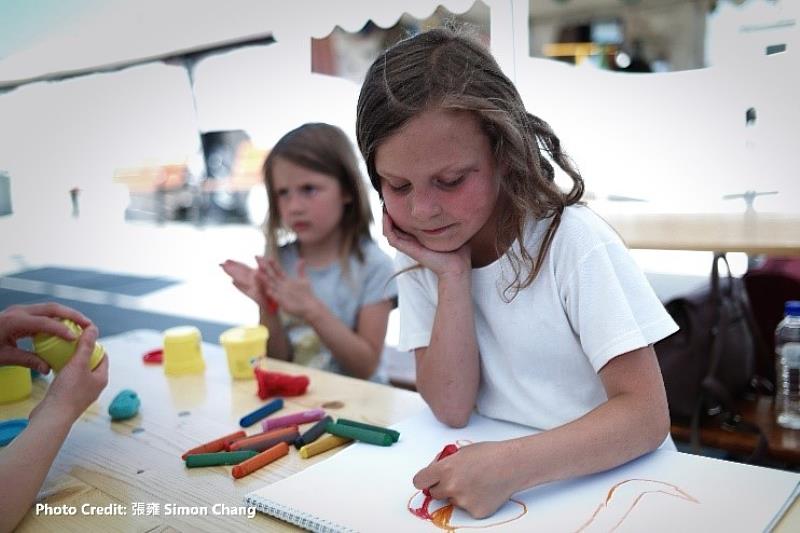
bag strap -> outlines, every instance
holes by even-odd
[[[732,280],[733,276],[725,252],[714,252],[713,261],[710,276],[710,280],[712,301],[717,302],[721,301],[722,286],[720,276],[720,271],[719,264],[721,260],[724,263],[727,274],[728,282],[726,292],[728,296],[732,296],[732,289],[733,285]]]
[[[724,261],[727,270],[729,281],[727,290],[729,295],[733,295],[733,283],[732,274],[725,253],[715,253],[711,274],[711,287],[712,299],[716,303],[715,310],[716,316],[711,332],[711,352],[707,375],[703,379],[701,383],[701,391],[692,416],[690,441],[693,453],[698,454],[700,450],[700,423],[707,400],[714,399],[721,403],[723,417],[722,428],[731,431],[743,430],[758,435],[758,441],[753,453],[745,460],[750,463],[760,461],[767,449],[768,443],[766,436],[759,426],[743,420],[736,408],[735,402],[728,390],[716,377],[718,368],[723,354],[723,345],[719,332],[726,330],[732,318],[726,307],[721,305],[719,270],[718,264],[720,260]],[[750,323],[752,316],[748,301],[744,311],[748,318],[748,326],[755,332],[752,328],[754,321]]]
[[[723,262],[727,272],[728,282],[725,294],[730,297],[739,297],[742,301],[743,315],[752,334],[756,356],[763,364],[770,364],[769,350],[756,322],[746,291],[737,291],[741,294],[734,295],[734,284],[733,277],[727,257],[725,252],[715,252],[711,272],[711,291],[712,301],[717,304],[717,312],[720,312],[722,287],[719,270],[719,261]],[[759,393],[774,395],[775,388],[772,382],[762,376],[755,374],[751,382],[751,389]],[[709,375],[715,376],[718,364],[721,359],[721,353],[714,354],[712,349],[712,359],[709,366]],[[712,339],[716,336],[716,331],[723,331],[727,323],[722,322],[724,318],[720,314],[715,317],[716,330],[712,330]]]

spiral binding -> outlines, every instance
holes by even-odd
[[[309,531],[320,533],[358,533],[356,530],[336,524],[332,522],[306,512],[301,512],[274,501],[260,498],[259,496],[247,495],[245,499],[246,504],[254,506],[258,511],[295,525]]]

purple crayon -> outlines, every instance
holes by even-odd
[[[274,418],[264,420],[261,424],[264,431],[274,430],[273,429],[285,427],[293,425],[298,425],[317,421],[321,419],[325,416],[325,411],[319,408],[309,410]]]

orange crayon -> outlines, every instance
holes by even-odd
[[[238,479],[244,477],[281,457],[287,455],[289,451],[289,445],[285,442],[280,442],[260,454],[233,467],[232,472],[233,478]]]
[[[229,444],[227,448],[228,451],[253,450],[261,452],[273,446],[279,442],[293,442],[299,435],[298,426],[293,426],[260,433],[252,436],[237,440]]]
[[[181,458],[185,460],[188,455],[191,455],[203,453],[211,453],[224,451],[231,442],[246,437],[246,433],[241,430],[225,436],[224,436],[191,449],[184,453]]]

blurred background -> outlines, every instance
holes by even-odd
[[[158,329],[192,321],[212,343],[228,325],[257,322],[257,310],[231,286],[217,264],[229,258],[251,263],[264,246],[261,228],[268,206],[259,168],[274,142],[287,131],[309,120],[338,124],[354,139],[355,103],[365,70],[381,50],[407,35],[441,24],[465,25],[489,46],[519,89],[530,111],[550,122],[585,177],[590,202],[602,214],[646,215],[692,213],[741,215],[752,211],[797,217],[800,194],[796,156],[800,151],[797,50],[800,3],[794,0],[566,0],[327,2],[96,0],[2,0],[0,10],[0,306],[57,298],[96,317],[104,335],[147,326]],[[633,253],[665,300],[708,276],[710,251],[637,250]],[[747,269],[747,255],[729,254],[737,274]],[[392,317],[387,343],[396,344],[397,323]],[[371,197],[377,221],[381,218],[376,194]],[[375,237],[392,254],[377,229]]]

